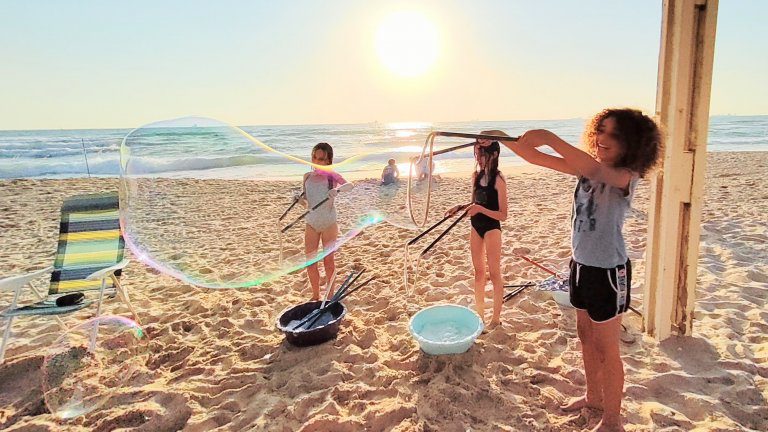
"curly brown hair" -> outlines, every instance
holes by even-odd
[[[597,114],[588,122],[583,135],[583,141],[587,152],[595,158],[597,151],[597,134],[605,119],[610,118],[615,119],[618,138],[623,147],[623,153],[617,162],[616,167],[623,167],[637,173],[643,177],[656,166],[663,150],[663,146],[660,128],[653,119],[638,110],[629,108],[617,109],[613,108],[603,110]]]

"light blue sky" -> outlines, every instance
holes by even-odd
[[[654,109],[662,1],[425,1],[421,2],[345,1],[36,1],[0,1],[0,59],[0,129],[133,127],[154,121],[188,115],[204,115],[239,125],[416,121],[506,120],[585,117],[606,106],[633,106],[649,111]],[[768,26],[768,1],[720,1],[711,114],[768,114]],[[389,12],[414,8],[432,21],[439,32],[439,57],[429,72],[418,78],[399,78],[386,69],[377,57],[373,39],[380,22]]]

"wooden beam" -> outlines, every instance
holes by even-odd
[[[718,0],[665,0],[663,4],[662,29],[657,91],[656,116],[662,127],[666,144],[662,159],[662,168],[651,179],[651,191],[644,291],[644,330],[661,340],[670,337],[673,327],[682,335],[691,333],[695,296],[701,213],[706,157],[706,147]]]

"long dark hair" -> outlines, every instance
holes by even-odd
[[[606,109],[597,114],[588,122],[584,132],[583,141],[587,152],[595,158],[597,151],[597,135],[605,119],[610,118],[615,119],[617,132],[623,147],[622,155],[616,163],[616,167],[627,168],[643,177],[656,166],[663,150],[663,146],[660,129],[655,121],[638,110],[629,108],[622,109]]]
[[[488,185],[492,185],[495,180],[498,173],[498,161],[500,153],[500,145],[498,141],[493,141],[489,146],[476,146],[476,152],[479,156],[481,155],[486,157],[485,168],[475,177],[478,185],[484,174],[488,179]]]

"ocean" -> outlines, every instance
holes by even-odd
[[[393,154],[410,155],[419,153],[429,131],[445,131],[475,133],[488,129],[501,129],[513,135],[535,128],[550,129],[571,143],[578,143],[585,122],[584,118],[534,121],[484,121],[437,123],[377,123],[336,125],[240,126],[243,130],[270,147],[284,154],[308,160],[310,149],[318,142],[329,142],[334,146],[335,164],[356,155],[375,154],[379,156],[369,158],[371,171],[380,170],[388,152]],[[132,129],[85,129],[73,130],[0,131],[0,179],[23,178],[63,178],[97,176],[120,176],[121,142]],[[159,136],[150,142],[157,147],[151,157],[141,160],[141,175],[159,175],[182,172],[187,176],[204,178],[220,176],[223,171],[258,172],[262,178],[278,178],[307,168],[281,155],[269,154],[253,145],[233,144],[227,140],[206,140],[193,133],[173,136]],[[714,116],[710,118],[707,150],[712,152],[739,151],[768,151],[768,116]],[[468,140],[438,138],[435,143],[436,150]],[[525,163],[511,154],[505,154],[501,165]],[[455,153],[454,160],[472,160],[472,151]]]

